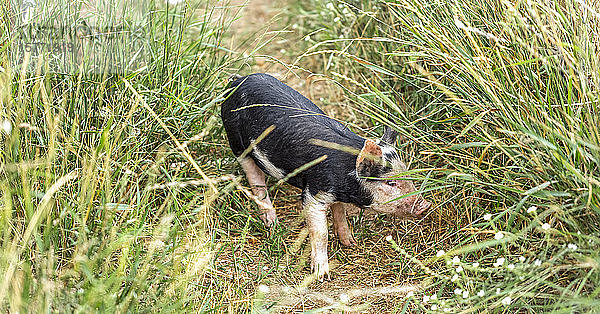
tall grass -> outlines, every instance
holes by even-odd
[[[414,306],[433,311],[543,311],[576,312],[593,311],[599,307],[600,277],[599,273],[600,153],[599,106],[600,66],[598,61],[600,28],[600,7],[588,1],[470,1],[359,1],[306,1],[291,10],[309,46],[299,62],[310,56],[319,56],[322,62],[318,70],[345,89],[355,111],[360,112],[373,124],[385,123],[394,126],[406,138],[400,147],[421,171],[422,190],[441,188],[425,196],[436,201],[437,207],[429,216],[437,222],[439,236],[449,244],[431,243],[428,252],[414,252],[400,244],[395,249],[421,267],[428,281],[424,295],[409,299]]]
[[[100,312],[207,310],[220,305],[208,291],[211,285],[201,285],[204,273],[213,253],[210,206],[220,194],[232,189],[232,178],[224,177],[220,181],[209,177],[203,169],[212,134],[219,134],[214,110],[222,91],[226,67],[233,66],[220,42],[233,17],[223,8],[216,10],[212,2],[188,1],[173,6],[159,1],[150,3],[144,11],[142,41],[146,54],[140,67],[133,70],[113,67],[114,56],[99,53],[86,56],[69,71],[58,71],[47,61],[25,60],[20,69],[10,59],[15,38],[11,35],[19,25],[19,10],[2,3],[0,70],[0,219],[0,312]],[[90,21],[78,14],[82,3],[70,1],[51,2],[61,8],[63,22],[68,26]],[[116,10],[95,17],[107,25],[127,28],[130,21]],[[125,1],[96,1],[94,5],[118,8],[132,3]],[[54,25],[55,20],[37,17],[35,23]]]
[[[309,47],[299,62],[312,55],[321,59],[319,70],[344,89],[353,109],[366,119],[362,123],[393,125],[405,138],[399,145],[427,197],[437,204],[427,219],[435,220],[434,241],[410,245],[391,241],[389,250],[396,250],[403,261],[421,270],[410,277],[423,281],[424,293],[407,297],[408,302],[396,308],[438,311],[592,311],[599,306],[598,213],[600,209],[600,137],[598,116],[599,66],[597,61],[600,8],[584,1],[541,2],[506,2],[323,1],[307,0],[291,8]],[[173,5],[152,1],[144,19],[142,67],[135,69],[112,68],[116,56],[83,53],[84,66],[57,72],[49,61],[26,60],[27,71],[10,62],[16,9],[2,4],[0,67],[0,310],[13,312],[66,311],[80,312],[171,311],[250,311],[254,288],[270,272],[286,272],[282,234],[285,228],[276,231],[259,252],[247,250],[250,231],[264,231],[241,193],[223,196],[233,189],[242,189],[239,177],[228,175],[235,160],[223,156],[223,137],[216,114],[227,72],[236,72],[239,63],[222,44],[233,16],[210,1],[189,1]],[[275,267],[250,264],[240,280],[238,265],[257,261],[239,254],[266,254]],[[79,2],[54,2],[72,8],[59,17],[75,26],[86,18],[77,15]],[[229,267],[210,267],[231,239]],[[122,22],[118,8],[103,16],[108,26]],[[113,1],[109,7],[121,8],[126,1]],[[253,309],[263,310],[258,300]]]

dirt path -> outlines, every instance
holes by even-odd
[[[328,114],[338,117],[341,113],[339,104],[343,99],[343,93],[340,88],[332,84],[325,78],[311,72],[311,67],[315,67],[310,58],[304,59],[300,67],[294,65],[303,51],[298,42],[300,35],[296,27],[283,25],[286,18],[283,13],[283,9],[288,3],[284,0],[275,1],[261,0],[234,0],[231,5],[243,7],[240,19],[234,22],[231,29],[232,35],[230,46],[233,50],[247,55],[269,39],[269,43],[263,46],[255,53],[255,57],[248,57],[248,65],[242,74],[261,72],[270,74],[284,82],[310,99],[318,105]],[[240,42],[244,43],[240,47]]]
[[[296,69],[291,69],[287,67],[292,62],[288,49],[291,45],[290,40],[285,37],[294,30],[280,30],[281,19],[280,12],[281,1],[255,0],[246,1],[242,0],[234,0],[231,5],[244,7],[240,17],[231,27],[232,36],[231,48],[243,54],[248,55],[266,41],[271,41],[258,50],[255,57],[248,58],[248,65],[251,69],[243,68],[249,73],[262,72],[271,74],[306,95],[308,94],[307,81],[309,73]]]

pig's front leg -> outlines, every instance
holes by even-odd
[[[323,200],[323,195],[312,196],[308,191],[305,191],[303,205],[308,226],[311,245],[311,269],[316,276],[318,280],[322,281],[326,274],[329,279],[329,269],[327,251],[328,231],[326,214],[329,203]]]
[[[357,244],[353,236],[346,217],[346,207],[350,205],[346,204],[337,202],[331,205],[332,212],[333,218],[333,222],[334,232],[342,244],[348,246],[352,246]]]

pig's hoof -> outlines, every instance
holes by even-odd
[[[357,244],[357,243],[352,234],[348,232],[349,233],[345,233],[338,235],[340,241],[343,245],[348,246],[353,246]]]
[[[260,215],[261,220],[263,221],[266,227],[270,228],[274,227],[277,223],[277,217],[276,213],[274,209],[270,210],[269,210]]]
[[[353,246],[357,244],[357,243],[353,236],[351,231],[348,229],[340,229],[342,228],[335,230],[335,233],[341,243],[346,246]]]
[[[322,282],[326,276],[328,280],[330,279],[329,270],[329,266],[328,261],[326,258],[323,260],[319,260],[321,259],[312,262],[311,265],[311,269],[315,276],[317,280],[321,281]]]

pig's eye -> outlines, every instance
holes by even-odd
[[[396,186],[397,184],[397,182],[392,180],[388,180],[387,182],[386,180],[386,184],[390,186]]]

